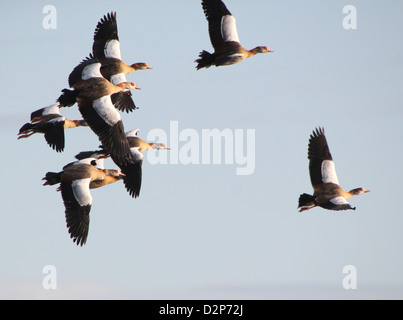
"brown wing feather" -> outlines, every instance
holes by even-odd
[[[332,160],[332,156],[331,156],[325,135],[324,128],[316,128],[313,132],[310,137],[308,149],[309,169],[312,186],[318,185],[318,184],[322,183],[322,162],[325,160]]]

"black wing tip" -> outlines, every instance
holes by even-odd
[[[121,170],[125,175],[123,179],[124,184],[127,191],[132,198],[136,198],[139,197],[142,183],[142,160],[133,162],[133,159],[130,159],[130,164],[123,164],[118,161],[116,161],[114,156],[112,156],[112,160],[119,166]]]
[[[49,139],[48,138],[47,140],[45,135],[45,139],[49,146],[54,150],[59,153],[60,153],[64,152],[65,146],[64,141],[53,141]]]
[[[100,19],[100,23],[104,23],[108,21],[116,21],[116,11],[111,11],[106,14]]]
[[[68,212],[66,209],[66,225],[71,238],[78,246],[82,246],[86,244],[89,230],[89,214],[91,209],[91,205],[85,205],[87,206],[80,207],[77,212]],[[88,219],[88,221],[85,220]],[[83,220],[80,219],[85,219]]]
[[[321,136],[325,136],[325,132],[324,127],[323,127],[317,126],[319,127],[316,127],[313,131],[311,135],[312,138]]]
[[[139,197],[140,195],[140,187],[136,188],[138,187],[132,187],[130,184],[125,182],[125,185],[128,192],[131,197],[135,199]]]
[[[83,238],[81,237],[76,237],[71,235],[70,237],[73,239],[73,244],[74,242],[77,246],[81,246],[81,247],[86,244],[87,237]]]
[[[99,21],[96,27],[96,29],[94,35],[95,35],[100,28],[106,23],[111,23],[109,22],[115,23],[116,21],[116,11],[111,11],[104,15]]]
[[[135,104],[132,98],[132,95],[130,91],[120,91],[111,95],[111,99],[114,106],[120,111],[128,113],[132,112],[137,109],[139,109]]]
[[[93,39],[95,42],[99,41],[103,42],[107,40],[111,37],[114,39],[119,40],[117,32],[117,30],[116,11],[111,11],[106,14],[101,18],[97,24],[94,32]]]
[[[137,198],[138,198],[140,194],[140,190],[134,190],[136,191],[130,190],[129,189],[129,193],[131,197],[136,199]]]
[[[205,15],[208,21],[211,18],[216,18],[220,16],[228,15],[232,15],[222,0],[202,0],[202,7]]]
[[[65,212],[66,226],[71,237],[76,244],[81,246],[86,243],[89,230],[90,216],[91,204],[81,206],[76,200],[72,186],[70,183],[65,183],[62,181],[60,185],[60,189],[62,197],[65,207]]]

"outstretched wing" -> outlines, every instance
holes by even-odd
[[[67,226],[70,236],[76,244],[81,246],[85,244],[87,239],[89,228],[89,215],[92,203],[92,198],[89,190],[90,178],[74,180],[72,183],[61,182],[61,192],[65,207],[65,214]]]
[[[100,65],[99,61],[91,54],[80,62],[73,70],[70,74],[68,80],[68,82],[70,87],[74,87],[74,85],[77,81],[82,80],[87,80],[93,78],[103,78],[103,77],[100,71],[101,63]]]
[[[333,183],[338,185],[339,183],[336,173],[334,164],[327,142],[323,128],[317,128],[313,132],[310,137],[308,149],[309,169],[312,186],[315,186],[322,183]]]
[[[94,56],[99,59],[106,58],[115,58],[121,60],[120,45],[118,36],[118,32],[116,18],[116,12],[111,12],[106,15],[99,21],[97,25],[94,33],[93,52]]]
[[[139,197],[141,187],[142,179],[142,172],[143,154],[139,151],[139,147],[138,143],[140,139],[135,136],[138,130],[134,130],[127,133],[127,140],[129,144],[131,153],[130,162],[125,163],[121,163],[116,159],[112,156],[113,161],[119,166],[121,171],[125,174],[124,178],[123,178],[125,186],[130,195],[135,198]]]
[[[116,93],[112,94],[111,98],[114,105],[118,110],[123,112],[124,111],[128,113],[138,109],[135,104],[132,98],[132,94],[130,90],[123,90]]]
[[[63,117],[58,117],[56,118],[51,120],[43,124],[44,137],[48,144],[51,148],[58,152],[60,152],[64,151],[65,143],[65,139],[64,128],[65,118]]]
[[[38,120],[42,117],[51,114],[56,114],[60,115],[59,104],[54,104],[37,110],[32,112],[31,114],[31,118],[30,118],[33,122]]]
[[[84,119],[88,124],[92,130],[98,137],[101,142],[104,149],[108,153],[123,164],[129,160],[130,156],[130,149],[124,130],[123,122],[119,113],[116,109],[111,100],[111,96],[105,96],[93,101],[83,100],[78,100],[79,109]]]
[[[208,22],[208,27],[210,39],[213,47],[215,48],[225,41],[235,41],[239,42],[239,38],[237,32],[235,19],[225,5],[221,0],[202,0],[202,7]]]

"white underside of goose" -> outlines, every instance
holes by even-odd
[[[330,200],[331,203],[335,205],[341,205],[348,204],[348,202],[343,197],[339,196],[340,197],[336,197]]]

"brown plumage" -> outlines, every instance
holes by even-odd
[[[94,58],[91,54],[90,56],[82,60],[80,64],[76,66],[70,74],[68,80],[69,86],[74,90],[64,89],[62,90],[63,94],[56,100],[64,107],[72,106],[78,99],[93,100],[100,98],[107,95],[111,95],[119,92],[123,90],[127,90],[138,89],[137,85],[133,82],[121,81],[115,84],[113,84],[100,73],[101,64],[98,59]]]
[[[118,165],[120,169],[126,176],[123,178],[125,186],[130,195],[135,198],[139,196],[141,187],[142,179],[142,172],[143,152],[147,150],[153,149],[162,150],[169,150],[171,149],[162,143],[149,143],[137,137],[138,128],[137,130],[133,130],[126,133],[127,140],[130,147],[130,162],[123,163],[117,159],[112,155],[111,156],[114,162]]]
[[[66,166],[56,179],[60,180],[60,187],[57,189],[61,192],[65,208],[65,214],[68,231],[71,237],[76,244],[81,246],[85,244],[87,239],[89,228],[89,215],[92,204],[92,198],[90,190],[108,185],[122,179],[124,174],[117,170],[103,169],[99,169],[90,164],[77,164]],[[51,185],[55,182],[49,179],[49,173],[42,179],[46,181],[44,185]]]
[[[299,212],[302,212],[313,208],[317,206],[330,210],[356,210],[345,200],[357,195],[370,192],[364,188],[358,188],[346,191],[339,186],[339,182],[336,173],[334,164],[327,142],[323,128],[318,128],[311,134],[308,149],[309,171],[314,194],[310,195],[305,193],[300,195],[298,208],[300,208]]]
[[[194,60],[197,64],[196,69],[207,68],[213,65],[217,66],[232,65],[259,53],[274,52],[266,46],[259,46],[251,50],[247,50],[240,44],[236,26],[235,19],[225,5],[221,0],[202,0],[202,7],[208,22],[208,27],[211,43],[214,49],[214,53],[210,53],[204,50],[199,55],[199,59]]]
[[[98,60],[94,58],[90,55],[90,57],[84,60],[73,70],[69,76],[69,84],[74,90],[75,101],[77,101],[80,112],[87,123],[92,130],[98,137],[107,152],[112,155],[122,163],[130,160],[126,156],[130,154],[129,147],[125,134],[123,123],[120,115],[112,101],[111,95],[124,89],[132,89],[137,87],[133,82],[122,82],[117,85],[113,85],[101,75],[100,70],[101,65]]]
[[[65,135],[64,130],[81,126],[89,126],[84,120],[70,120],[60,114],[59,108],[60,104],[55,104],[38,110],[31,113],[31,122],[23,125],[20,129],[18,135],[18,139],[27,138],[36,133],[40,133],[44,134],[45,139],[50,147],[58,152],[64,151],[65,145]]]
[[[125,75],[138,70],[152,69],[147,63],[140,62],[129,65],[121,60],[120,42],[119,41],[116,17],[116,12],[111,12],[104,16],[98,23],[95,30],[93,40],[93,55],[100,61],[101,65],[100,71],[103,76],[112,83],[115,84],[127,81]],[[133,101],[131,92],[127,90],[122,90],[124,91],[112,95],[112,101],[120,111],[124,111],[128,112],[133,111],[136,107]]]

